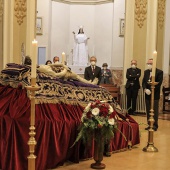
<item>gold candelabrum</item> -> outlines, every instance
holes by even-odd
[[[29,148],[28,165],[28,170],[35,170],[35,161],[36,157],[35,153],[34,155],[36,142],[35,137],[36,134],[35,129],[35,92],[39,90],[41,88],[36,85],[36,78],[31,78],[31,86],[26,86],[27,91],[31,92],[30,93],[29,97],[31,101],[31,105],[30,122],[30,128],[29,128],[30,130],[29,135],[30,137],[28,142]]]
[[[146,152],[158,152],[158,150],[154,145],[153,138],[154,134],[153,125],[155,120],[154,119],[154,93],[155,85],[159,84],[157,83],[159,82],[155,82],[155,78],[156,77],[152,76],[152,81],[147,83],[151,85],[151,107],[149,115],[150,116],[149,119],[149,127],[150,127],[148,131],[148,142],[147,146],[143,148],[143,151]]]

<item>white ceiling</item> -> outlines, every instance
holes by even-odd
[[[72,4],[78,4],[91,5],[95,5],[100,4],[113,2],[115,0],[51,0],[53,1],[65,3]]]

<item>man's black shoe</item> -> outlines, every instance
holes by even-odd
[[[145,127],[145,130],[149,130],[150,129],[149,125],[146,129]]]
[[[152,130],[157,131],[157,128],[155,127],[152,128],[154,129]]]

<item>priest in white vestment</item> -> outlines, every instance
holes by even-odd
[[[88,53],[87,40],[90,38],[86,38],[88,37],[84,34],[83,29],[83,27],[80,27],[78,34],[75,34],[75,32],[73,32],[74,36],[75,44],[74,43],[73,56],[73,65],[82,66],[87,66],[88,62]]]

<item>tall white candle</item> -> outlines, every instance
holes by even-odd
[[[155,50],[153,53],[153,58],[152,71],[152,77],[155,77],[156,66],[157,56],[157,52]]]
[[[62,56],[62,64],[65,64],[65,53],[63,51]]]
[[[32,58],[31,73],[31,78],[36,78],[36,74],[37,60],[37,46],[38,42],[34,39],[34,41],[32,41],[32,57],[30,58]]]

